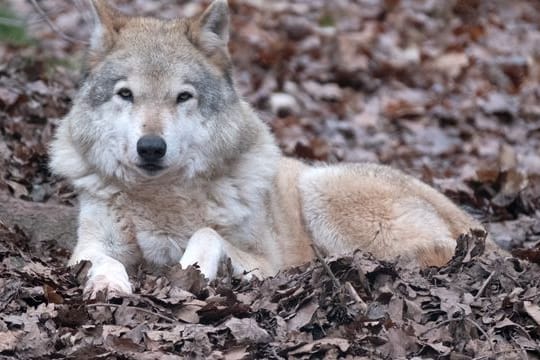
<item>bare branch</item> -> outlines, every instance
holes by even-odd
[[[47,23],[51,29],[55,32],[62,38],[65,40],[76,43],[81,43],[86,45],[90,44],[86,41],[82,41],[84,40],[77,39],[66,34],[57,27],[51,20],[45,12],[39,5],[36,0],[30,0],[30,2],[34,8]]]
[[[339,281],[335,276],[331,269],[322,256],[319,249],[318,248],[313,242],[311,245],[317,258],[321,263],[324,268],[331,279],[335,288],[339,289],[341,285]]]
[[[345,281],[345,287],[349,293],[352,298],[358,303],[363,313],[364,311],[364,314],[367,310],[367,304],[363,301],[354,288],[351,283],[347,281],[346,283]]]
[[[492,279],[496,272],[496,270],[493,270],[483,284],[474,298],[475,300],[481,297],[485,289]]]

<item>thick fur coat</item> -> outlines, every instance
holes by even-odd
[[[100,1],[94,1],[97,22],[91,41],[88,57],[88,74],[74,101],[73,107],[60,126],[51,147],[51,169],[71,180],[79,194],[80,212],[77,243],[71,259],[72,264],[84,259],[92,262],[85,291],[91,296],[100,290],[131,292],[127,269],[144,261],[155,266],[179,263],[185,266],[197,263],[208,278],[216,277],[220,260],[229,257],[235,270],[261,276],[269,276],[286,267],[303,263],[313,258],[313,243],[326,254],[337,254],[362,249],[381,259],[406,258],[424,265],[443,265],[452,257],[458,235],[481,226],[440,193],[423,183],[389,167],[372,164],[349,164],[312,167],[282,156],[268,128],[239,96],[235,88],[227,45],[229,34],[229,15],[226,0],[215,0],[201,16],[193,19],[161,20],[145,17],[127,17]]]

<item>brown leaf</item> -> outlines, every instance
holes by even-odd
[[[431,294],[437,296],[440,300],[440,309],[445,312],[446,312],[449,319],[454,318],[465,315],[465,316],[469,315],[473,312],[468,304],[463,304],[460,300],[461,295],[454,290],[445,288],[438,287],[430,290]]]
[[[175,317],[185,322],[190,323],[199,323],[199,315],[196,313],[204,306],[197,304],[184,304],[180,309],[175,312]]]
[[[248,346],[242,346],[238,347],[234,347],[223,353],[223,356],[225,360],[241,360],[247,357],[249,354],[247,351]]]
[[[385,355],[386,357],[394,359],[401,358],[405,357],[406,354],[417,349],[417,346],[414,338],[401,329],[392,328],[388,330],[388,342],[380,348],[381,353]]]
[[[316,300],[317,299],[312,299],[312,300],[297,310],[295,316],[288,320],[287,321],[287,327],[289,331],[297,330],[301,328],[310,322],[314,314],[320,306]]]
[[[527,249],[520,248],[514,249],[512,251],[512,255],[522,259],[524,259],[537,264],[540,264],[540,246],[535,247],[537,248]]]
[[[231,331],[231,333],[238,343],[267,343],[272,339],[268,332],[260,327],[255,320],[250,318],[240,319],[233,317],[225,322],[224,325],[226,327]]]
[[[0,331],[0,353],[5,352],[11,352],[16,350],[17,346],[24,334],[24,331],[17,330],[15,331]]]
[[[531,302],[532,301],[524,301],[523,303],[524,309],[529,316],[539,325],[540,325],[540,306]]]
[[[114,336],[115,335],[108,335],[105,339],[104,346],[110,350],[116,352],[126,353],[137,352],[143,351],[145,347],[142,345],[134,343],[132,339]]]
[[[63,297],[59,294],[50,286],[46,284],[43,287],[45,296],[48,302],[51,302],[56,304],[60,304],[64,303],[64,301]]]
[[[12,105],[16,102],[19,97],[19,94],[15,92],[5,88],[0,87],[0,100],[3,104],[4,106],[8,107]]]
[[[438,57],[434,60],[432,65],[435,70],[440,71],[444,73],[451,78],[455,78],[461,74],[464,69],[469,65],[469,58],[467,54],[463,52],[449,52]]]
[[[8,180],[6,180],[6,182],[16,198],[22,198],[26,197],[30,194],[29,193],[25,185],[22,184],[14,181]]]
[[[317,340],[310,343],[304,345],[294,350],[289,352],[289,356],[290,355],[315,354],[321,351],[327,351],[329,348],[334,347],[338,348],[340,351],[345,352],[349,349],[351,343],[347,340],[342,338],[325,338],[323,339]]]
[[[171,285],[187,291],[197,296],[202,290],[206,285],[207,283],[200,271],[195,266],[190,266],[186,269],[182,269],[179,264],[174,266],[169,269],[166,275],[170,281]]]

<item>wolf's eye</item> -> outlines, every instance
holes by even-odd
[[[191,93],[190,93],[186,91],[179,93],[176,100],[178,104],[181,103],[185,102],[194,97],[193,96]]]
[[[117,91],[117,95],[121,97],[124,100],[132,102],[133,100],[133,95],[131,90],[127,88],[122,88]]]

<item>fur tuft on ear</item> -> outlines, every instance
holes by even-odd
[[[89,62],[91,67],[101,60],[113,46],[119,31],[128,22],[128,16],[109,6],[105,0],[92,0],[91,2],[94,15],[94,29],[91,36],[90,43],[90,51]]]
[[[213,53],[217,50],[226,50],[229,39],[229,9],[227,0],[214,0],[196,22],[198,29],[198,34],[197,42],[201,49],[208,53]]]

